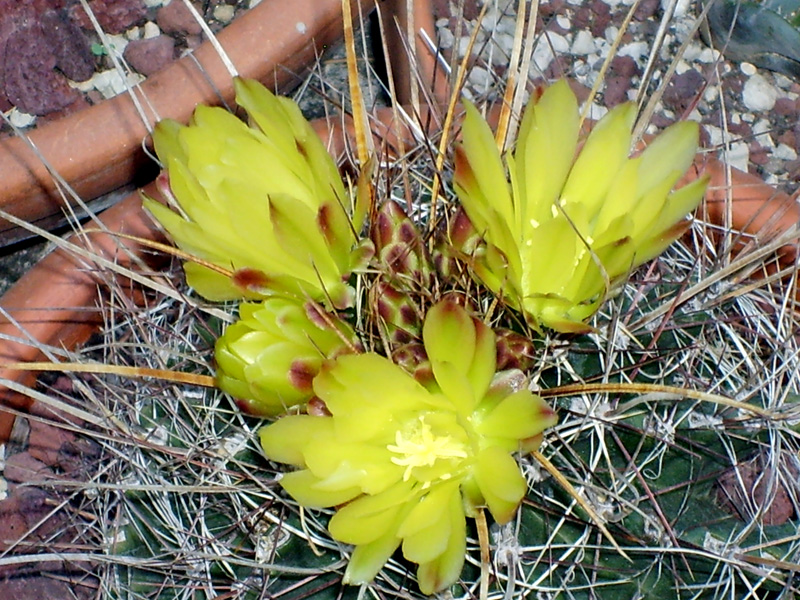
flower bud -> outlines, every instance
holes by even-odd
[[[355,350],[358,344],[352,329],[333,315],[321,312],[318,306],[311,303],[301,304],[293,299],[271,298],[260,303],[243,303],[239,310],[239,320],[230,326],[216,342],[215,356],[218,367],[216,375],[217,386],[234,397],[242,411],[259,416],[274,416],[293,406],[304,404],[313,396],[313,380],[319,371],[324,360]]]

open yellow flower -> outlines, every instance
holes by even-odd
[[[300,468],[281,477],[280,484],[305,507],[340,507],[328,525],[333,538],[355,546],[344,580],[356,584],[370,581],[400,544],[405,558],[419,564],[418,578],[421,591],[427,594],[444,589],[457,580],[465,560],[466,516],[474,516],[478,507],[486,506],[498,523],[510,521],[526,491],[526,484],[512,453],[538,447],[543,430],[556,422],[556,415],[543,400],[526,389],[510,389],[507,378],[495,377],[495,337],[493,331],[451,300],[441,301],[428,312],[423,328],[423,339],[436,381],[426,388],[390,360],[375,354],[345,355],[327,363],[314,381],[314,390],[332,416],[289,415],[261,430],[261,443],[268,458]]]
[[[293,100],[274,95],[256,81],[236,79],[236,101],[250,116],[249,126],[223,108],[198,106],[188,127],[168,119],[160,122],[153,133],[156,151],[169,174],[169,187],[181,213],[175,212],[154,201],[146,200],[146,207],[167,230],[181,249],[196,257],[235,273],[230,278],[191,261],[184,266],[189,284],[210,301],[262,297],[280,292],[342,308],[351,305],[354,293],[346,281],[350,273],[361,266],[369,256],[369,249],[359,244],[355,234],[363,225],[364,209],[352,207],[356,204],[343,184],[335,164]]]
[[[659,254],[689,227],[684,217],[699,204],[707,182],[702,178],[671,192],[691,164],[698,146],[698,124],[684,121],[671,126],[653,140],[639,156],[629,158],[636,107],[630,103],[617,106],[598,122],[579,151],[579,116],[577,100],[563,79],[548,88],[524,113],[514,154],[506,155],[505,168],[490,129],[475,107],[467,103],[462,145],[456,149],[455,189],[474,229],[486,243],[469,248],[458,238],[453,242],[468,253],[474,272],[486,286],[524,314],[534,326],[543,325],[563,332],[588,330],[584,321],[595,313],[613,285],[637,266]]]

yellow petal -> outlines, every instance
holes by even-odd
[[[343,578],[344,584],[359,585],[371,582],[400,544],[400,539],[392,529],[388,529],[383,535],[370,543],[357,546],[352,554]]]
[[[379,494],[372,496],[362,496],[338,510],[331,519],[328,527],[331,534],[338,541],[359,545],[372,542],[382,537],[388,532],[396,533],[398,524],[397,520],[404,505],[410,502],[415,493],[410,483],[401,482]]]
[[[640,197],[666,178],[672,179],[669,187],[672,187],[680,176],[685,173],[693,161],[697,151],[699,135],[699,125],[692,121],[684,121],[674,124],[667,128],[652,141],[641,155],[641,161],[639,187]]]
[[[471,102],[464,102],[466,114],[462,126],[463,154],[456,154],[456,169],[454,183],[464,191],[459,196],[465,209],[475,225],[480,230],[485,229],[489,224],[488,212],[490,208],[495,210],[499,218],[510,227],[514,222],[514,209],[505,173],[493,134],[485,120]]]
[[[540,397],[527,390],[521,390],[510,395],[503,400],[490,412],[481,418],[480,422],[476,424],[476,431],[483,435],[494,437],[520,439],[531,437],[556,424],[557,418],[552,408]]]
[[[449,522],[449,533],[447,546],[442,554],[432,561],[421,564],[418,570],[418,580],[421,592],[428,595],[444,590],[454,584],[458,579],[462,571],[466,553],[466,525],[463,504],[458,494],[451,495],[450,505],[447,515]]]
[[[475,479],[490,511],[497,522],[501,524],[508,522],[512,517],[525,494],[527,487],[526,483],[515,460],[506,452],[497,447],[491,446],[479,452],[477,463],[474,472]]]
[[[551,206],[560,194],[575,157],[579,127],[579,117],[576,97],[565,80],[560,80],[547,88],[538,102],[527,107],[520,128],[515,157],[518,171],[519,187],[521,196],[518,210],[523,210],[525,223],[532,219],[541,223],[551,218]]]
[[[631,131],[636,115],[636,105],[631,102],[619,105],[606,114],[593,129],[577,158],[560,197],[568,206],[573,203],[580,203],[587,207],[590,219],[601,209],[601,203],[617,173],[629,155],[631,143]]]
[[[259,429],[260,442],[265,454],[270,460],[298,466],[306,466],[303,454],[305,448],[312,439],[319,439],[333,440],[334,427],[332,419],[307,415],[293,415],[279,419],[273,423]]]
[[[451,508],[453,495],[460,499],[458,483],[454,483],[437,485],[415,505],[398,530],[398,535],[403,539],[402,550],[406,559],[419,564],[432,561],[445,552],[450,543],[451,532],[451,522],[446,512]]]
[[[336,490],[322,489],[318,486],[319,480],[307,470],[300,470],[283,475],[279,481],[281,486],[301,505],[308,508],[325,508],[340,505],[353,499],[361,494],[361,490],[357,487]]]

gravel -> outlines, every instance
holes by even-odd
[[[734,166],[757,175],[791,193],[800,179],[800,165],[797,158],[800,148],[800,85],[784,76],[760,69],[750,64],[730,62],[698,39],[693,39],[680,59],[651,120],[648,132],[653,133],[681,118],[697,120],[705,126],[704,143]],[[539,7],[538,28],[545,33],[539,37],[530,76],[534,84],[566,76],[577,82],[574,88],[581,101],[585,100],[612,48],[632,0],[544,0]],[[622,39],[589,114],[596,119],[618,103],[636,98],[663,12],[663,1],[643,0]],[[479,101],[497,101],[502,93],[502,82],[512,48],[517,1],[491,0],[482,27],[486,43],[476,44],[478,51],[472,58],[480,73],[468,79],[465,95]],[[697,14],[697,3],[680,1],[671,20],[649,84],[648,97],[662,83],[682,44],[692,30]],[[455,2],[436,1],[437,34],[446,59],[463,58],[469,33],[475,27],[481,2],[469,0],[471,20],[459,28]]]

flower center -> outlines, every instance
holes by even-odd
[[[460,459],[467,458],[467,454],[465,444],[455,439],[450,435],[435,435],[424,416],[419,416],[419,423],[412,428],[396,431],[395,443],[387,446],[388,450],[400,456],[390,458],[394,464],[406,467],[403,476],[404,482],[409,480],[415,468],[434,467],[438,459]],[[434,475],[440,479],[450,479],[453,474],[447,471]]]

